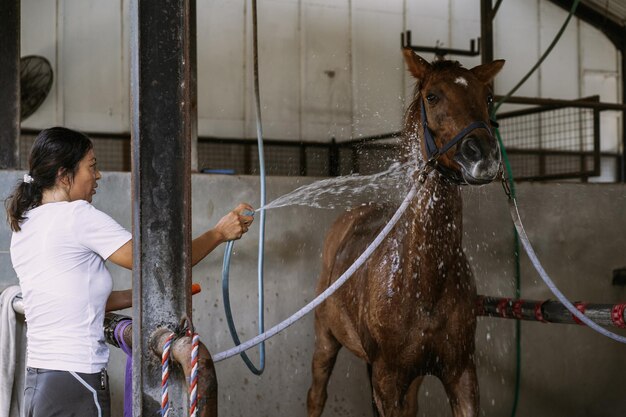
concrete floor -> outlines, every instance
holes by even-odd
[[[611,285],[612,269],[626,266],[626,187],[617,185],[546,184],[520,184],[518,188],[521,215],[535,248],[547,271],[570,299],[607,303],[626,302],[626,288]],[[626,416],[626,400],[622,388],[623,375],[626,370],[625,347],[602,337],[583,327],[525,322],[522,326],[522,376],[518,417],[550,416],[555,417]],[[252,375],[238,357],[217,364],[220,416],[305,416],[313,341],[313,321],[310,315],[267,342],[267,371],[260,377]],[[320,251],[326,229],[340,211],[295,207],[268,210],[267,223],[265,285],[266,329],[284,319],[312,299],[320,264]],[[514,296],[512,229],[503,192],[499,183],[484,187],[464,189],[465,251],[470,256],[480,294]],[[481,416],[510,416],[514,392],[515,349],[514,321],[480,317],[477,334],[477,358],[481,391]],[[223,250],[222,246],[193,269],[193,281],[202,284],[203,291],[194,297],[194,321],[202,340],[214,354],[232,346],[224,316],[220,286],[220,275]],[[241,201],[258,202],[258,178],[193,175],[193,231],[197,234],[214,224],[225,213]],[[242,340],[254,336],[256,329],[256,286],[257,228],[253,227],[250,233],[236,243],[231,268],[231,300]],[[331,380],[325,416],[371,416],[369,389],[364,365],[348,352],[342,351]],[[126,173],[105,173],[93,204],[113,216],[123,225],[130,229],[130,176]],[[427,379],[421,390],[420,416],[451,416],[441,384],[436,379]],[[121,416],[124,356],[121,351],[111,347],[110,371],[112,388],[113,416]],[[526,256],[522,254],[522,294],[525,299],[546,299],[552,297],[531,267]],[[4,221],[0,226],[0,289],[17,282],[8,254],[10,234]],[[270,177],[267,185],[269,201],[313,179]],[[24,172],[0,171],[0,196],[4,199]],[[129,288],[131,273],[110,265],[116,289]]]

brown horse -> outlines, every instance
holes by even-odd
[[[407,110],[402,147],[406,158],[416,159],[419,165],[434,168],[411,176],[418,189],[403,216],[380,246],[347,283],[317,308],[315,318],[316,342],[312,365],[313,381],[308,393],[307,405],[309,417],[321,416],[327,397],[327,384],[340,348],[344,346],[368,364],[375,413],[384,417],[415,416],[417,412],[417,394],[424,375],[436,375],[443,383],[455,417],[478,415],[479,395],[474,358],[476,317],[475,312],[476,289],[470,267],[462,248],[462,204],[459,183],[476,185],[489,183],[496,177],[500,166],[500,148],[490,129],[488,107],[492,100],[490,84],[505,62],[500,60],[468,70],[451,61],[437,61],[430,64],[408,49],[404,54],[410,72],[417,80],[413,101]],[[390,208],[369,206],[349,211],[335,222],[327,235],[323,256],[323,268],[317,289],[320,293],[348,268],[381,229],[390,215]]]

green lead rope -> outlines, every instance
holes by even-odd
[[[556,36],[547,49],[542,55],[538,61],[511,91],[498,101],[493,110],[491,116],[493,120],[496,120],[496,113],[503,103],[517,91],[539,67],[557,44],[569,23],[577,8],[580,0],[574,0],[566,19]],[[519,403],[521,380],[521,323],[518,319],[515,324],[516,346],[516,360],[515,389],[511,417],[515,417]],[[520,244],[519,237],[516,229],[514,227],[514,245],[515,291],[515,298],[520,300],[521,296]],[[508,182],[512,198],[516,198],[515,183],[509,159],[498,128],[495,128],[496,137],[499,143],[503,159],[507,173]],[[502,1],[498,0],[496,11]]]
[[[519,401],[520,388],[521,382],[521,320],[515,320],[516,360],[515,385],[513,404],[511,413],[511,417],[515,417]],[[521,280],[520,257],[520,242],[517,230],[513,227],[514,237],[513,245],[514,251],[515,294],[515,299],[521,299]],[[506,150],[504,146],[498,127],[494,129],[499,143],[504,163],[507,173],[507,178],[512,198],[516,198],[515,184],[511,167]]]

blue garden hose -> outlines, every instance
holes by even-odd
[[[258,148],[260,187],[260,207],[264,207],[266,203],[266,180],[263,144],[263,140],[259,86],[258,55],[257,28],[257,17],[256,0],[252,0],[253,51],[254,61],[254,89],[256,116],[256,128]],[[264,333],[264,288],[263,281],[264,259],[265,215],[265,210],[261,210],[259,222],[258,265],[258,334]],[[230,259],[234,245],[234,241],[228,241],[225,250],[222,273],[222,288],[225,313],[230,333],[234,342],[237,346],[241,344],[233,319],[229,296],[229,273]],[[259,358],[260,362],[258,368],[254,365],[245,352],[241,352],[241,357],[252,373],[259,376],[263,373],[265,366],[265,345],[263,341],[259,346]],[[246,212],[242,215],[250,215],[255,214]]]

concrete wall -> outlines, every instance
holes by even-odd
[[[626,302],[626,288],[611,286],[611,269],[626,266],[626,187],[617,185],[541,184],[523,184],[518,187],[521,215],[544,266],[564,292],[573,300],[610,303]],[[522,323],[522,385],[518,417],[550,416],[554,417],[623,416],[626,412],[626,398],[623,394],[622,381],[626,366],[624,347],[580,326],[531,323]],[[267,342],[267,371],[260,377],[253,376],[237,357],[217,363],[220,416],[304,416],[313,341],[313,317],[307,317]],[[266,328],[270,327],[296,311],[314,296],[314,287],[320,264],[320,250],[325,230],[339,212],[305,207],[289,207],[269,211],[267,216],[266,267]],[[465,250],[471,258],[480,294],[512,296],[514,285],[511,225],[504,196],[499,183],[484,187],[464,189],[465,213]],[[481,391],[481,417],[510,415],[514,389],[515,349],[513,320],[480,318],[477,335],[477,358]],[[199,233],[214,224],[222,215],[242,200],[255,204],[258,200],[258,179],[253,177],[193,176],[193,231]],[[218,249],[194,269],[194,281],[202,285],[203,291],[194,297],[194,322],[203,341],[214,354],[232,346],[224,318],[220,285],[222,247]],[[256,333],[256,277],[257,229],[253,227],[250,233],[236,244],[231,269],[231,298],[242,341]],[[369,388],[364,365],[343,350],[330,383],[329,399],[325,416],[370,416]],[[130,229],[129,174],[105,173],[93,203]],[[420,416],[451,416],[441,384],[433,378],[427,379],[421,391]],[[112,348],[110,366],[114,416],[121,415],[124,357],[120,350]],[[528,299],[544,299],[552,297],[529,264],[526,256],[522,256],[522,295]],[[10,237],[6,223],[0,225],[0,288],[17,282],[8,253]],[[272,177],[268,182],[268,202],[312,179]],[[2,171],[0,175],[0,197],[5,198],[23,173]],[[110,265],[117,289],[129,288],[131,279],[129,272]]]

